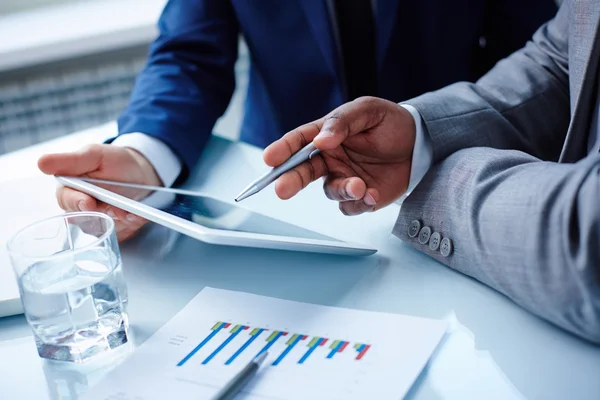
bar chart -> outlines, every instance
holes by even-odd
[[[245,360],[267,351],[274,352],[275,357],[270,365],[275,368],[285,361],[301,365],[308,363],[311,358],[318,357],[327,360],[334,359],[349,348],[353,348],[357,354],[351,360],[358,361],[363,361],[372,345],[339,339],[330,340],[329,338],[289,332],[282,330],[273,330],[266,328],[256,327],[228,322],[218,321],[212,327],[195,347],[178,362],[176,366],[181,367],[195,359],[196,354],[211,344],[212,349],[206,354],[199,358],[199,362],[202,366],[217,362],[226,365],[234,364],[243,354]],[[217,357],[226,351],[230,354],[224,359]],[[318,355],[314,354],[318,351]]]
[[[355,400],[369,399],[392,400],[404,397],[446,331],[446,323],[412,317],[327,307],[216,289],[206,288],[170,321],[150,338],[107,378],[107,384],[94,386],[90,400],[160,400],[169,399],[192,400],[212,398],[257,355],[267,354],[262,365],[237,398],[241,400],[303,400],[310,399]]]
[[[319,346],[324,346],[328,339],[326,338],[317,337],[313,337],[313,339],[309,342],[308,346],[309,348],[306,352],[298,362],[299,364],[303,364],[310,356]]]

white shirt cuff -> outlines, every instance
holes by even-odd
[[[415,144],[414,146],[409,184],[406,192],[403,196],[402,199],[406,198],[418,184],[420,182],[431,166],[433,157],[433,150],[430,138],[426,127],[418,111],[413,106],[406,104],[399,104],[412,114],[416,128]]]
[[[180,174],[182,169],[182,164],[180,160],[168,146],[158,139],[142,133],[129,133],[120,135],[111,143],[114,145],[131,148],[139,152],[151,163],[162,182],[165,187],[170,187],[175,181]]]

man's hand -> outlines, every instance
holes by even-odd
[[[340,210],[347,215],[355,215],[379,209],[391,203],[402,195],[408,188],[416,130],[413,117],[406,109],[390,101],[371,97],[364,97],[342,105],[323,118],[295,129],[266,148],[264,152],[264,162],[273,167],[281,164],[293,154],[312,141],[322,151],[319,155],[283,175],[277,180],[275,188],[277,195],[282,199],[289,199],[313,181],[321,177],[325,177],[324,190],[328,198],[340,202]]]
[[[73,153],[53,154],[45,155],[37,162],[41,171],[49,175],[68,176],[76,176],[158,186],[162,186],[162,182],[149,162],[144,156],[132,149],[109,145],[93,144]],[[66,211],[97,211],[106,213],[116,221],[116,231],[119,241],[126,240],[135,234],[147,221],[142,218],[99,201],[84,193],[65,187],[59,187],[57,191],[57,199],[60,207]]]

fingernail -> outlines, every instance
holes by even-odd
[[[112,210],[108,210],[107,213],[108,216],[114,219],[118,219],[117,218],[115,214]]]
[[[78,203],[78,207],[80,211],[89,211],[89,209],[83,200]]]
[[[314,138],[317,139],[323,139],[328,138],[333,136],[333,134],[331,131],[327,130],[322,130],[324,131],[320,131],[319,134]]]
[[[375,200],[371,194],[367,193],[364,197],[364,201],[366,205],[372,206],[376,205],[376,201]]]
[[[347,183],[345,187],[346,194],[351,198],[349,199],[357,199],[357,197],[355,193],[354,194],[351,188],[351,184],[349,183]]]
[[[127,221],[132,222],[136,222],[137,220],[137,216],[136,216],[132,214],[127,214],[126,219]]]

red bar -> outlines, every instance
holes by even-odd
[[[340,353],[345,349],[349,342],[344,342],[340,348],[339,348],[338,352],[340,352]]]
[[[287,336],[288,332],[284,332],[283,331],[282,336]]]
[[[226,323],[224,327],[225,329],[229,327],[231,324],[230,323]]]
[[[305,335],[303,336],[302,336],[301,340],[304,340],[309,336]]]
[[[356,358],[356,360],[361,360],[361,359],[366,353],[371,346],[372,345],[366,345],[363,349],[358,355]]]
[[[322,338],[321,340],[321,344],[320,342],[319,346],[323,346],[328,340],[327,338]]]
[[[245,330],[249,329],[249,326],[243,326],[244,331]]]

